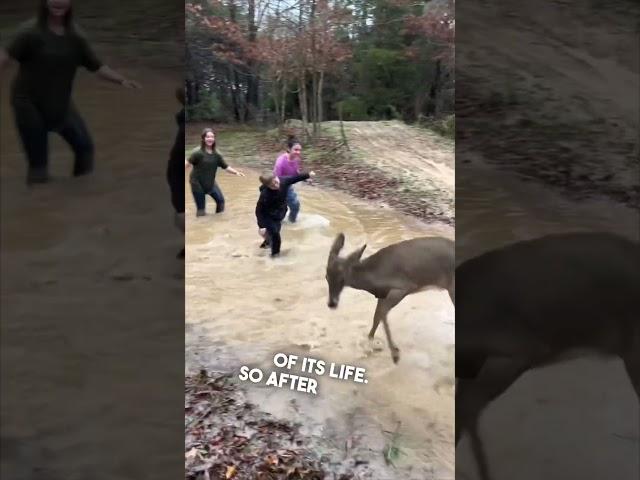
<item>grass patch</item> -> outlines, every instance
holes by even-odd
[[[455,139],[455,115],[449,115],[449,116],[439,119],[426,118],[424,117],[420,119],[419,126],[430,130],[444,138],[451,140]]]

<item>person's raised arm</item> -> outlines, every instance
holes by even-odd
[[[313,171],[308,172],[310,173],[303,173],[298,175],[286,177],[281,178],[281,185],[287,186],[306,180],[315,176],[315,172]]]
[[[229,166],[225,169],[229,173],[244,177],[245,175],[244,173]]]
[[[96,72],[99,77],[103,79],[112,83],[116,83],[121,85],[126,88],[135,89],[140,89],[141,85],[137,82],[126,78],[117,72],[106,65],[102,65]]]
[[[221,168],[229,173],[233,174],[237,176],[244,176],[246,175],[242,172],[233,168],[227,164],[221,156],[219,158],[219,165]]]
[[[140,84],[132,80],[128,79],[105,64],[99,58],[94,51],[90,43],[80,28],[76,26],[76,30],[78,34],[79,47],[81,55],[81,64],[89,71],[97,74],[101,79],[124,86],[124,87],[137,89],[141,88]]]

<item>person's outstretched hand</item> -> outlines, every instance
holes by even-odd
[[[236,170],[236,175],[239,176],[244,177],[245,175],[242,171],[238,170]]]
[[[316,173],[314,171],[310,171],[309,174],[310,177],[312,178],[316,176]]]

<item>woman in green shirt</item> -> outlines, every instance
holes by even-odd
[[[73,21],[71,0],[41,0],[37,17],[18,32],[6,48],[0,48],[0,73],[11,58],[20,64],[18,73],[12,84],[11,98],[16,124],[29,164],[27,184],[48,182],[48,133],[57,132],[72,147],[75,157],[73,175],[78,176],[88,174],[93,170],[94,145],[87,127],[71,100],[74,79],[78,67],[83,67],[106,80],[130,88],[141,88],[137,83],[126,79],[102,63]]]
[[[216,203],[216,213],[220,213],[224,211],[225,201],[223,194],[215,180],[217,169],[220,168],[238,176],[245,176],[242,172],[234,169],[227,164],[222,157],[216,150],[215,132],[209,128],[205,128],[201,136],[201,145],[193,151],[188,160],[187,166],[191,165],[193,168],[190,175],[190,183],[197,210],[196,216],[201,216],[205,215],[205,203],[206,195],[210,195]]]

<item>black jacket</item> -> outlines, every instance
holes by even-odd
[[[257,203],[255,212],[259,225],[263,225],[267,221],[281,221],[285,218],[287,210],[287,192],[290,186],[298,182],[306,180],[311,176],[307,173],[286,177],[280,177],[280,185],[279,189],[275,190],[262,185],[260,188],[260,196]]]

